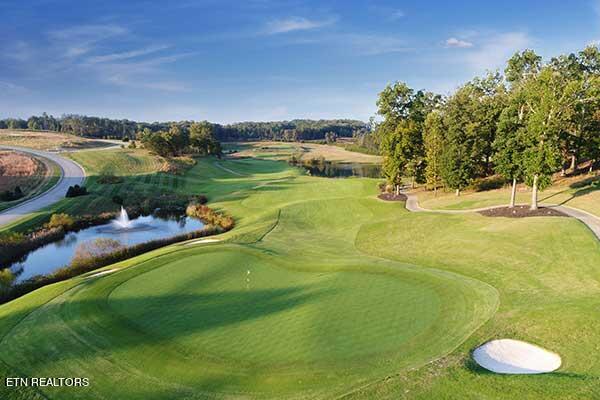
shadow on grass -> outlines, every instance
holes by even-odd
[[[503,379],[513,379],[517,378],[524,379],[536,379],[542,377],[556,377],[581,380],[583,381],[593,379],[591,380],[596,380],[600,377],[592,375],[569,372],[557,371],[548,373],[538,374],[501,374],[493,372],[482,367],[474,361],[471,354],[468,359],[465,360],[464,367],[472,373],[483,376],[496,377]]]
[[[550,200],[555,197],[566,193],[570,193],[570,197],[557,204],[564,205],[574,199],[591,193],[600,190],[600,176],[594,176],[586,179],[582,181],[576,182],[570,185],[569,184],[569,188],[552,194],[548,196],[541,198],[540,201],[546,201]],[[576,190],[571,192],[571,189],[578,189]]]
[[[178,339],[205,333],[218,328],[233,326],[267,317],[309,303],[319,302],[324,296],[333,294],[334,290],[318,290],[303,285],[278,289],[253,289],[240,274],[241,289],[215,292],[209,291],[193,294],[176,294],[172,295],[107,299],[101,295],[96,299],[74,300],[67,303],[51,303],[37,310],[22,322],[28,325],[21,328],[28,330],[28,342],[12,341],[10,336],[4,339],[4,346],[16,346],[15,351],[25,355],[29,363],[25,368],[29,371],[35,371],[53,363],[54,348],[60,348],[61,360],[78,360],[99,358],[105,355],[132,351],[143,359],[148,349],[155,353],[160,347],[165,359],[174,360],[173,369],[177,369],[176,364],[184,360],[210,357],[198,349],[191,349],[180,345]],[[198,280],[178,289],[183,292],[203,285]],[[218,280],[220,276],[209,276],[207,281]],[[92,280],[82,285],[94,284]],[[7,323],[0,318],[0,325]],[[46,318],[49,314],[56,318]],[[33,316],[35,321],[27,320]],[[40,311],[44,315],[36,315]],[[185,367],[184,363],[178,367]]]

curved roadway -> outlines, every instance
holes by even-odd
[[[0,146],[0,149],[14,150],[30,154],[48,159],[56,163],[61,168],[61,176],[57,184],[47,191],[35,197],[6,210],[0,212],[0,226],[6,225],[19,219],[29,214],[51,205],[65,197],[68,187],[77,184],[81,185],[85,179],[85,171],[80,165],[69,159],[64,158],[55,153],[14,146]]]

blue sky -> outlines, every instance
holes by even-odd
[[[397,80],[406,81],[413,87],[447,93],[464,81],[489,69],[503,68],[505,60],[518,49],[531,48],[546,57],[579,50],[588,44],[600,40],[600,0],[562,1],[547,0],[517,1],[408,1],[246,0],[116,1],[0,0],[0,117],[14,116],[25,117],[45,111],[52,114],[74,113],[149,121],[204,119],[222,123],[250,120],[277,120],[299,118],[354,118],[366,120],[374,113],[377,93],[388,83]]]

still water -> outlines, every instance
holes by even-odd
[[[128,246],[157,239],[165,238],[201,229],[205,226],[201,221],[193,218],[185,217],[166,219],[150,215],[140,217],[132,221],[132,227],[128,229],[119,229],[112,223],[87,228],[80,231],[67,234],[62,240],[51,243],[32,251],[19,261],[9,266],[16,276],[15,284],[36,275],[51,273],[55,270],[70,263],[75,251],[80,244],[99,238],[109,238],[119,241],[123,246]]]

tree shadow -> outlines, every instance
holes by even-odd
[[[557,192],[545,197],[541,198],[540,201],[547,201],[557,196],[570,192],[570,189],[578,189],[570,193],[570,197],[557,204],[563,205],[578,197],[580,197],[591,193],[600,190],[600,176],[593,176],[595,177],[590,177],[582,181],[576,182],[569,185],[569,189],[567,189]]]
[[[66,303],[59,302],[47,304],[43,309],[27,311],[42,312],[46,315],[56,315],[60,323],[54,318],[36,318],[35,322],[24,319],[29,336],[39,339],[27,344],[7,338],[12,346],[25,346],[17,351],[26,353],[29,364],[27,370],[35,370],[51,364],[54,360],[43,355],[55,353],[50,348],[56,345],[52,338],[61,338],[60,342],[75,340],[73,348],[61,349],[61,360],[72,359],[83,359],[107,353],[119,353],[123,350],[143,353],[145,349],[164,346],[164,352],[173,352],[173,360],[190,358],[190,348],[182,348],[178,339],[208,332],[215,329],[236,325],[260,319],[298,307],[305,304],[317,302],[325,296],[335,294],[333,289],[317,289],[306,286],[296,286],[274,289],[252,289],[250,284],[246,283],[244,275],[239,286],[249,285],[245,289],[222,291],[204,291],[194,294],[176,294],[107,299],[103,296],[93,299],[77,300]],[[203,284],[197,281],[177,289],[182,292]],[[0,321],[0,325],[10,321],[4,316]],[[94,284],[92,279],[82,285]],[[209,280],[219,278],[213,275]],[[4,346],[9,345],[5,338]],[[86,338],[82,342],[77,338]]]

